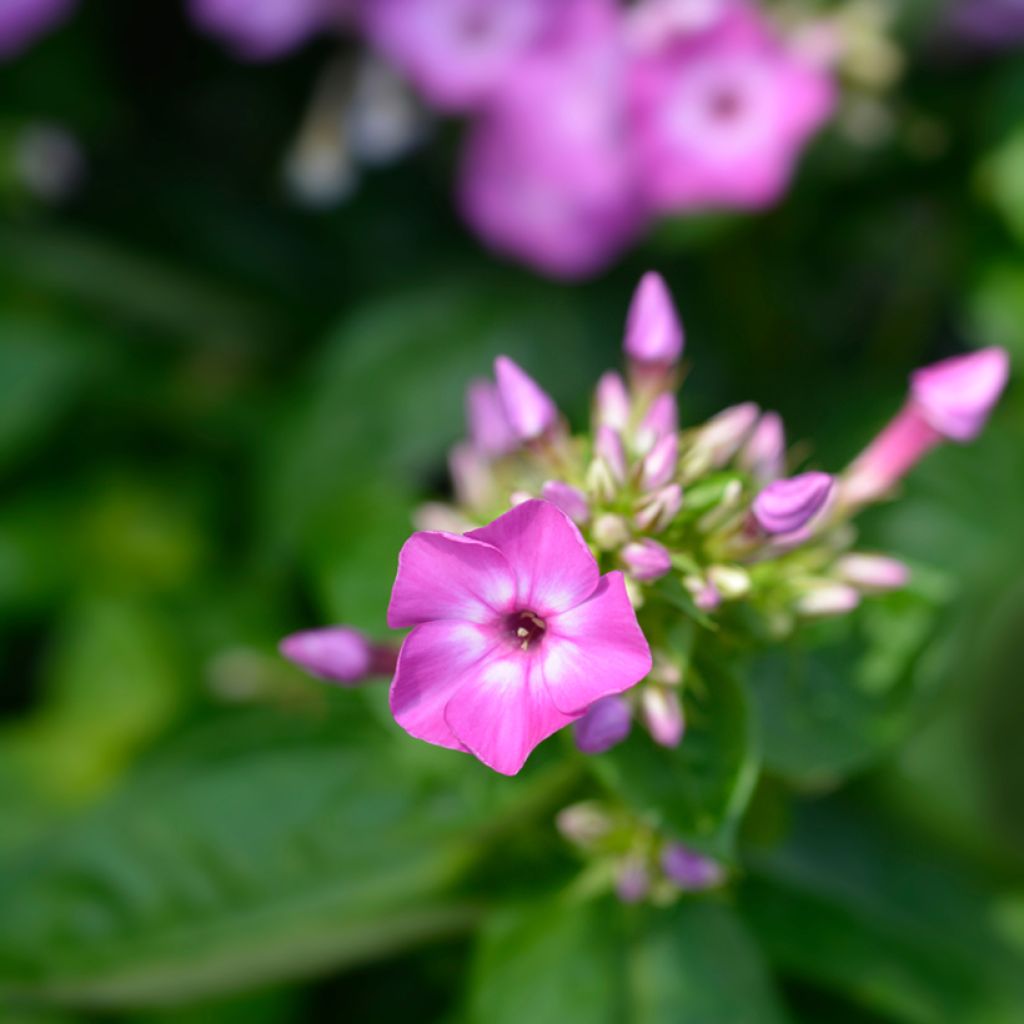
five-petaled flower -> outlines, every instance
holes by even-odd
[[[396,722],[412,735],[439,746],[466,751],[502,774],[516,774],[541,740],[581,717],[595,700],[630,689],[651,671],[651,654],[618,571],[601,576],[596,562],[573,521],[551,502],[530,499],[486,526],[463,535],[426,532],[415,533],[403,547],[387,617],[391,628],[413,627],[403,644],[389,696]]]

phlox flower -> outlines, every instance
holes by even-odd
[[[626,592],[621,572],[603,575],[575,524],[559,509],[547,501],[529,500],[484,527],[466,534],[416,533],[403,545],[387,619],[392,628],[413,627],[403,643],[390,693],[391,708],[397,722],[411,735],[439,746],[466,751],[502,774],[516,774],[539,742],[579,718],[599,699],[628,690],[650,672],[652,656]]]

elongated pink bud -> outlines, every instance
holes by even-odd
[[[634,523],[639,530],[659,533],[666,529],[681,509],[683,502],[683,492],[679,483],[672,483],[649,496],[638,509],[634,516]]]
[[[769,483],[781,477],[784,471],[785,453],[785,435],[781,417],[776,412],[765,412],[761,417],[738,457],[739,465],[760,483]]]
[[[294,633],[283,639],[279,646],[281,654],[300,667],[323,680],[349,685],[356,685],[374,676],[390,675],[394,670],[397,652],[388,647],[374,644],[360,631],[350,627],[335,626]]]
[[[669,392],[663,392],[655,398],[640,424],[636,434],[636,448],[643,453],[649,452],[664,435],[678,432],[678,408],[675,396]]]
[[[515,449],[518,445],[518,440],[507,418],[497,386],[489,380],[479,378],[469,385],[466,395],[466,414],[471,442],[476,450],[487,457],[499,457]]]
[[[678,696],[673,690],[656,685],[646,684],[641,693],[641,714],[645,726],[654,741],[660,745],[669,748],[677,747],[682,740],[685,730],[685,725],[682,706]]]
[[[456,498],[461,505],[471,508],[485,508],[494,500],[496,487],[492,463],[473,443],[459,443],[449,453],[448,463]]]
[[[628,314],[624,346],[627,356],[637,363],[667,366],[675,364],[681,357],[684,346],[683,328],[664,280],[657,272],[648,272],[642,278],[634,294]]]
[[[523,442],[537,439],[554,427],[558,418],[557,408],[552,400],[529,375],[508,357],[500,356],[494,361],[497,385],[504,411],[514,435]]]
[[[605,426],[621,433],[627,428],[630,419],[631,405],[625,383],[619,373],[609,370],[599,379],[595,394],[594,419],[596,427]]]
[[[620,434],[610,427],[602,426],[597,429],[595,441],[595,454],[602,459],[617,483],[621,483],[625,480],[628,468],[625,448]]]
[[[846,614],[856,609],[860,602],[860,593],[854,587],[839,583],[822,583],[809,587],[798,599],[795,605],[796,611],[806,616],[815,617],[828,617]]]
[[[671,557],[667,549],[656,541],[649,538],[627,544],[621,551],[620,556],[626,572],[636,580],[642,582],[654,581],[666,575],[672,568]]]
[[[620,696],[614,695],[597,700],[574,725],[574,738],[577,748],[586,754],[598,754],[603,753],[625,740],[631,731],[632,718],[629,704]]]
[[[726,465],[743,445],[754,429],[760,414],[759,408],[753,401],[726,408],[711,418],[698,431],[691,450],[687,455],[687,462],[695,464],[696,468],[702,471],[707,468],[718,469]]]
[[[843,581],[859,589],[872,592],[881,592],[902,588],[908,583],[910,575],[908,567],[903,563],[895,559],[881,555],[861,553],[851,553],[840,558],[836,564],[837,573]]]
[[[835,486],[834,478],[828,474],[817,472],[809,472],[770,484],[759,493],[752,506],[753,516],[760,530],[769,535],[788,534],[801,529],[822,509],[832,494]]]
[[[579,525],[585,524],[590,519],[590,508],[588,500],[585,494],[577,488],[562,481],[552,480],[547,482],[542,486],[541,496],[557,506]]]
[[[686,891],[701,891],[721,885],[725,878],[724,870],[718,863],[678,843],[671,843],[663,850],[661,861],[662,869],[666,876]]]
[[[641,476],[641,486],[644,491],[653,491],[663,487],[669,483],[676,473],[678,461],[678,435],[673,432],[662,437],[644,459]]]

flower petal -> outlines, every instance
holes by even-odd
[[[515,577],[504,555],[490,544],[465,536],[436,532],[417,532],[407,540],[399,555],[397,574],[386,619],[391,628],[403,628],[434,620],[488,621],[511,610],[515,591]]]
[[[650,649],[628,597],[622,572],[613,572],[602,577],[594,594],[585,602],[548,620],[547,629],[540,651],[544,681],[556,707],[567,714],[580,713],[602,697],[627,690],[646,676],[653,666]]]
[[[572,608],[591,595],[597,586],[600,574],[595,560],[577,528],[565,513],[549,502],[533,499],[517,506],[485,527],[470,532],[466,536],[492,545],[504,555],[516,577],[516,603],[518,608],[530,610],[543,617]]]
[[[412,736],[440,746],[463,750],[467,749],[454,735],[444,719],[445,707],[455,692],[476,678],[482,662],[493,648],[495,640],[486,629],[472,623],[439,621],[422,624],[413,629],[403,643],[389,697],[391,710],[398,724]]]
[[[476,678],[463,686],[450,700],[445,711],[445,718],[452,732],[475,756],[492,769],[506,775],[517,774],[532,751],[540,742],[580,716],[563,714],[553,704],[538,669],[538,659],[514,652],[506,657],[486,657]]]

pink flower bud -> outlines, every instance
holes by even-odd
[[[705,579],[698,575],[692,575],[684,578],[684,585],[693,597],[696,606],[700,611],[708,612],[716,610],[722,604],[722,596],[711,579]]]
[[[613,371],[608,371],[599,379],[595,394],[595,404],[594,415],[595,427],[605,426],[621,433],[628,427],[631,411],[630,402],[625,383],[620,375]]]
[[[641,477],[641,485],[644,491],[650,492],[663,487],[671,481],[677,469],[679,450],[678,435],[674,432],[665,435],[658,441],[643,462]]]
[[[666,529],[681,509],[683,502],[683,492],[680,484],[674,483],[668,485],[648,497],[640,507],[634,517],[634,523],[639,530],[659,533]]]
[[[349,685],[358,684],[373,676],[390,675],[394,670],[397,654],[392,648],[374,645],[361,631],[348,627],[336,626],[297,632],[283,639],[279,646],[281,654],[304,670],[324,680]]]
[[[562,481],[550,480],[542,486],[541,497],[557,506],[579,525],[585,524],[590,519],[590,509],[588,500],[585,494],[577,488]]]
[[[721,468],[729,462],[751,434],[759,417],[760,410],[755,403],[748,402],[726,408],[707,421],[697,434],[690,457],[712,469]]]
[[[768,483],[779,478],[784,473],[785,447],[784,427],[780,416],[774,412],[766,412],[759,419],[756,427],[741,451],[738,459],[740,466],[759,482]]]
[[[628,468],[626,454],[621,435],[610,427],[602,426],[597,429],[595,441],[595,453],[607,466],[616,482],[621,483],[625,480]]]
[[[595,520],[592,530],[592,535],[595,543],[600,549],[610,551],[626,543],[629,539],[629,531],[627,525],[621,517],[611,513],[604,513]]]
[[[853,553],[842,557],[836,562],[836,570],[843,581],[861,590],[879,592],[903,588],[908,583],[910,574],[907,566],[898,560],[880,555],[860,553]]]
[[[537,439],[554,427],[558,417],[557,409],[551,398],[517,364],[507,357],[499,356],[495,361],[495,370],[497,385],[504,411],[514,435],[521,441],[529,441]]]
[[[450,451],[448,462],[456,498],[459,504],[472,509],[484,508],[491,504],[495,497],[495,481],[492,467],[488,459],[471,443],[462,443],[457,445]]]
[[[951,441],[965,442],[974,439],[984,426],[995,404],[1004,390],[1009,374],[1009,357],[1005,350],[993,347],[951,358],[918,370],[911,376],[911,397],[931,427]]]
[[[638,581],[647,582],[656,580],[667,574],[672,566],[670,554],[664,546],[651,539],[644,539],[627,544],[620,553],[621,560],[628,574]]]
[[[650,889],[650,879],[648,871],[642,859],[632,856],[623,860],[619,869],[616,884],[616,893],[620,901],[628,904],[637,903],[644,899]]]
[[[675,396],[669,392],[664,392],[656,397],[641,422],[637,431],[636,448],[643,453],[649,452],[659,440],[668,434],[678,432],[678,410]]]
[[[603,698],[592,704],[583,716],[574,723],[574,737],[577,748],[584,753],[595,755],[603,753],[625,740],[631,731],[631,713],[629,705],[622,697],[615,695]]]
[[[795,606],[797,612],[806,616],[817,617],[826,617],[846,614],[854,610],[860,604],[860,593],[852,587],[841,583],[822,583],[809,587],[797,600]]]
[[[788,534],[801,529],[823,508],[833,492],[835,484],[832,475],[818,472],[810,472],[769,484],[759,493],[752,506],[753,516],[759,528],[767,535]]]
[[[583,848],[591,847],[606,837],[613,827],[613,823],[605,809],[595,801],[584,801],[563,808],[556,816],[556,826],[565,839]]]
[[[660,686],[648,684],[644,686],[641,695],[641,714],[645,726],[654,741],[660,745],[669,748],[676,748],[682,740],[685,730],[685,724],[682,706],[678,696],[674,691]]]
[[[477,379],[469,385],[466,395],[466,413],[471,443],[484,456],[499,457],[515,449],[519,443],[507,418],[497,386],[492,382],[485,379]]]
[[[665,847],[661,859],[662,869],[666,876],[686,891],[700,891],[718,886],[724,881],[725,873],[718,863],[678,843],[671,843]]]
[[[669,366],[678,362],[683,352],[684,342],[683,328],[664,280],[657,272],[648,272],[642,278],[634,294],[628,314],[624,346],[627,356],[632,360],[639,363]]]

